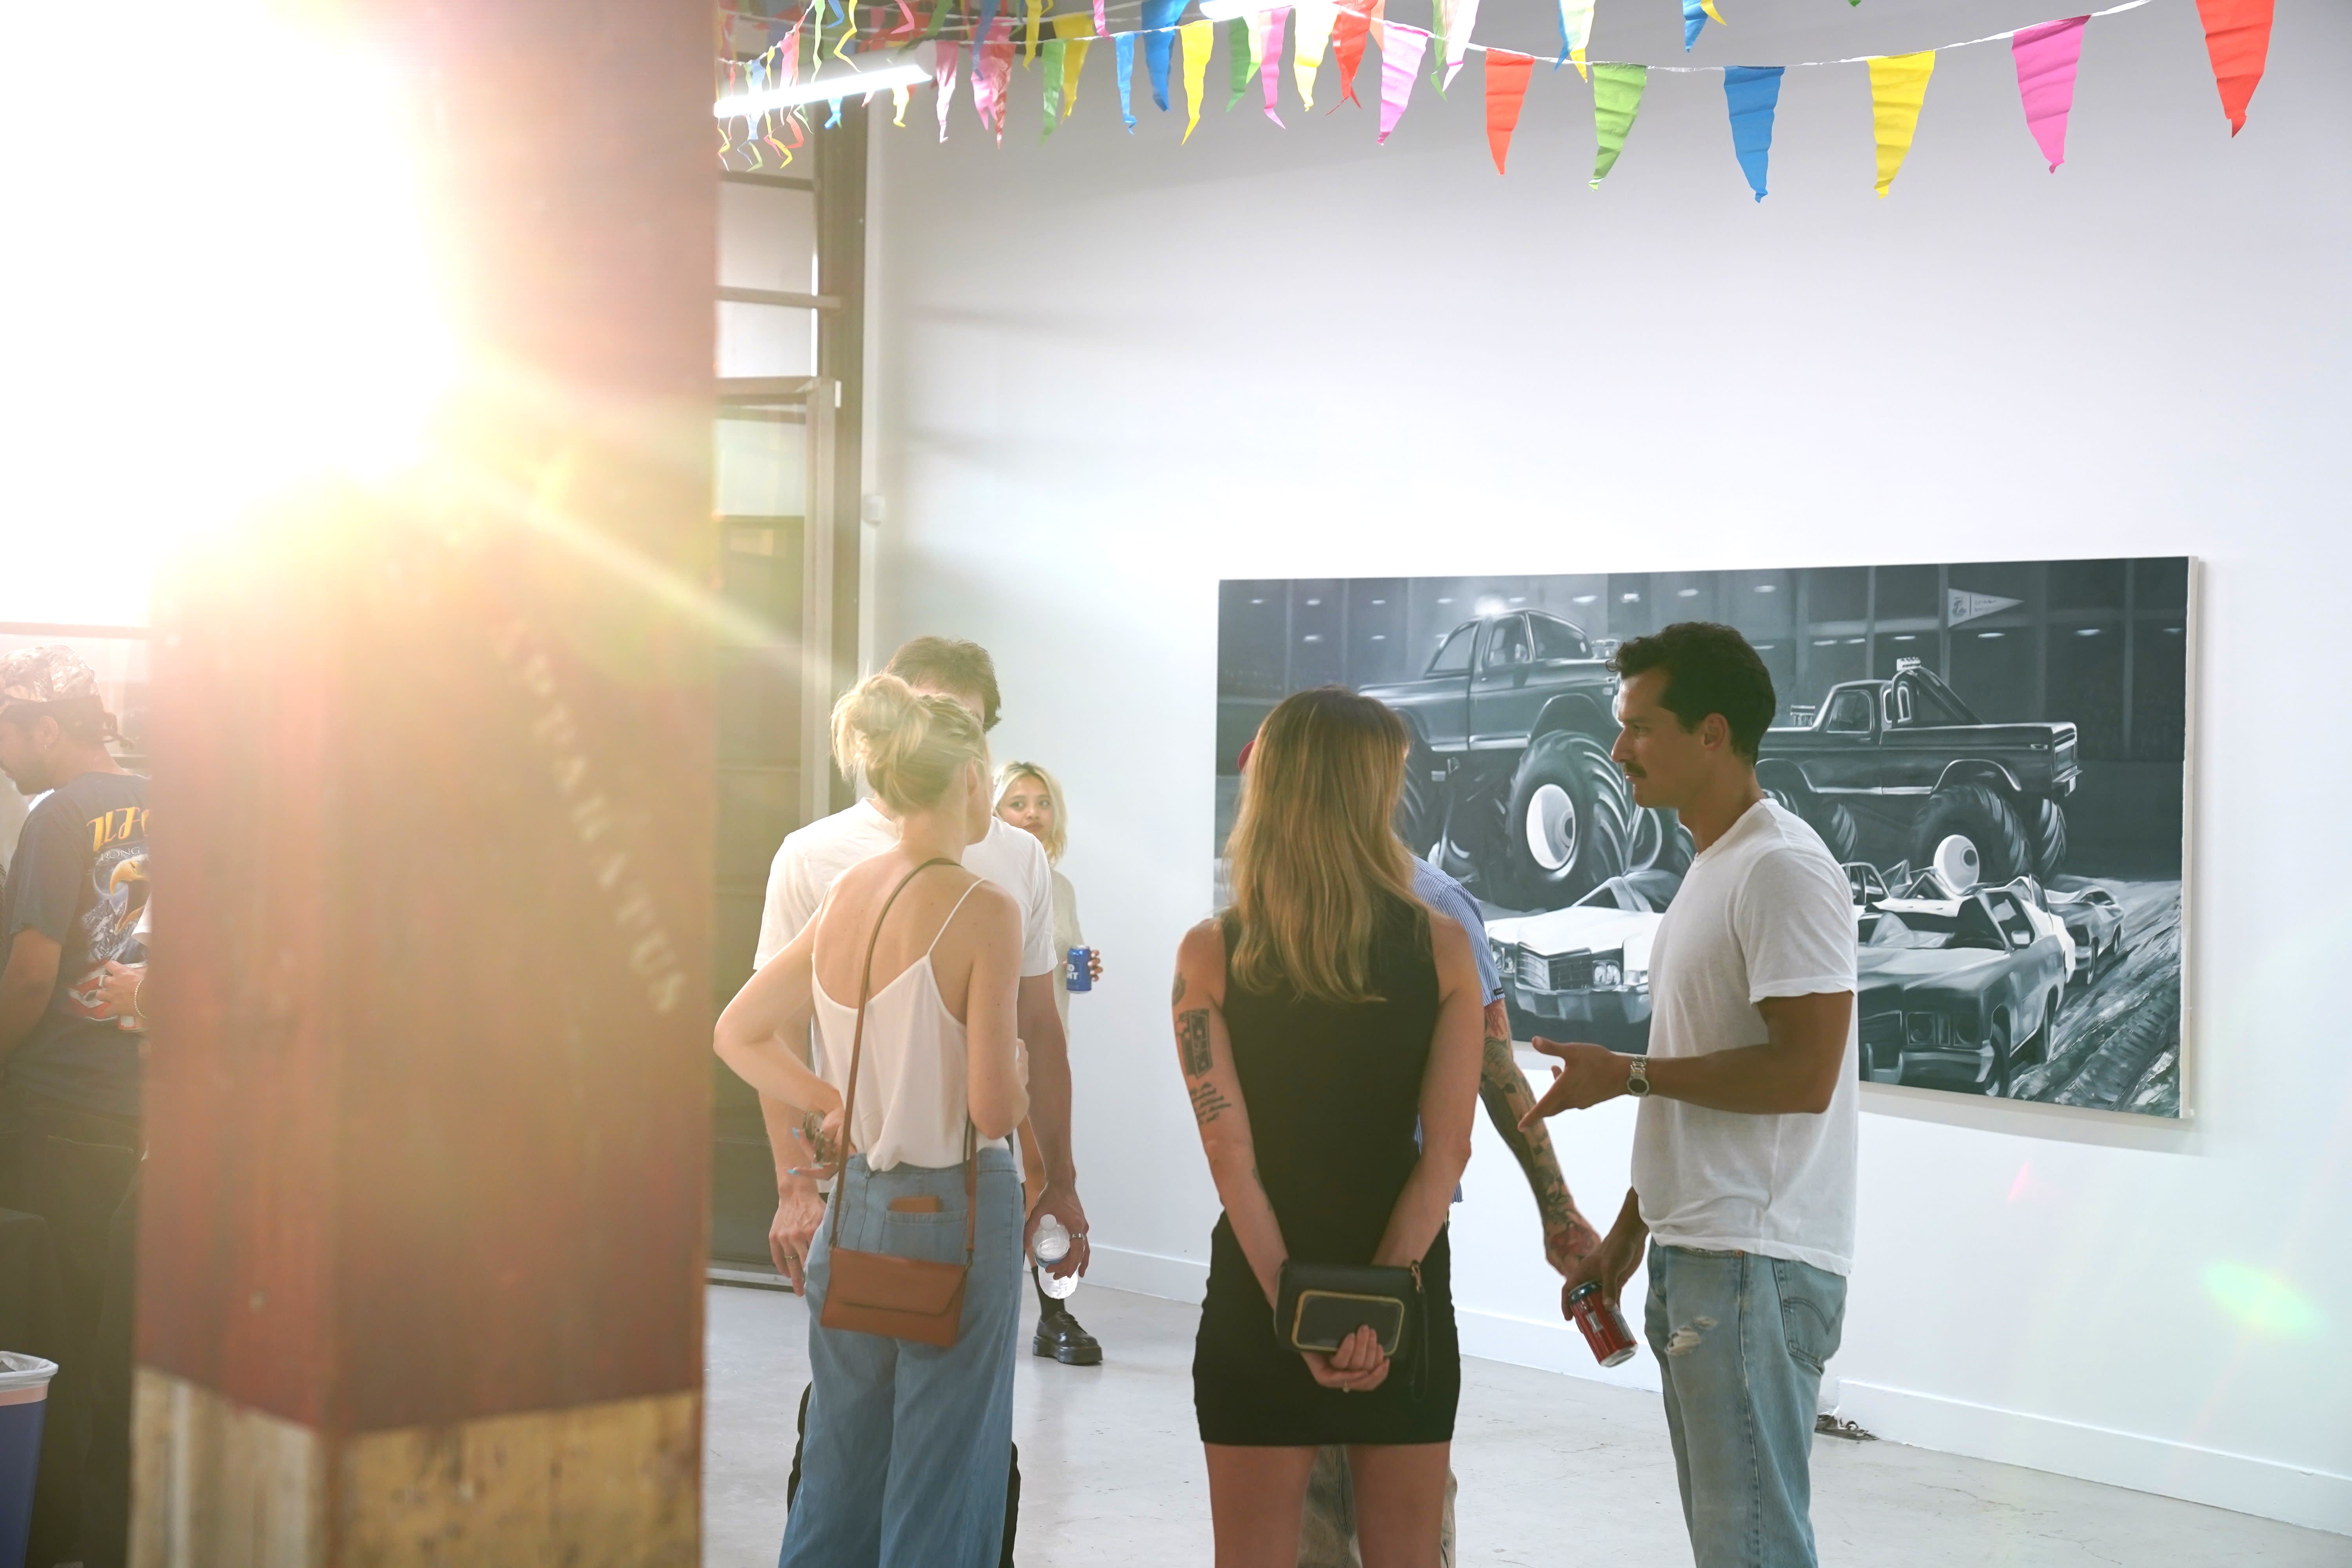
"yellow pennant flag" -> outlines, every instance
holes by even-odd
[[[1327,47],[1335,24],[1338,8],[1332,0],[1300,0],[1294,11],[1296,39],[1293,68],[1295,84],[1303,107],[1312,110],[1315,78],[1326,54]]]
[[[1055,37],[1066,40],[1059,117],[1065,123],[1074,111],[1083,66],[1093,35],[1094,25],[1090,13],[1080,12],[1053,18],[1052,26]]]
[[[1187,97],[1188,122],[1183,141],[1187,142],[1198,123],[1204,91],[1205,73],[1213,42],[1215,24],[1209,20],[1196,20],[1179,27],[1179,36],[1182,47],[1184,81]]]
[[[1045,0],[1027,0],[1024,68],[1029,68],[1034,62],[1038,49],[1040,23],[1045,10]]]
[[[1910,150],[1936,58],[1933,50],[1903,56],[1872,58],[1868,62],[1873,103],[1876,149],[1876,195],[1884,198]]]

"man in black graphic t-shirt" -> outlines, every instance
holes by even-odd
[[[45,1456],[64,1460],[56,1476],[47,1462],[35,1519],[37,1563],[76,1554],[79,1459],[89,1437],[92,1392],[119,1384],[128,1369],[99,1366],[94,1334],[109,1291],[109,1233],[132,1188],[140,1156],[141,1039],[103,994],[108,964],[143,959],[138,931],[146,902],[147,780],[124,772],[106,747],[113,729],[89,667],[63,646],[25,649],[0,659],[0,768],[26,797],[40,797],[25,822],[0,903],[0,1205],[42,1215],[63,1277],[67,1338],[53,1352],[61,1368],[47,1419],[58,1429],[44,1445]]]

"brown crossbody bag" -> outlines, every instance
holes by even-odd
[[[963,1166],[967,1203],[966,1253],[961,1264],[913,1259],[885,1253],[845,1249],[837,1245],[838,1224],[845,1195],[845,1166],[850,1154],[865,1025],[874,953],[887,911],[907,885],[929,866],[955,864],[937,858],[915,868],[893,890],[877,916],[864,963],[844,1111],[842,1154],[828,1225],[829,1276],[820,1322],[825,1328],[881,1335],[943,1348],[952,1347],[958,1339],[966,1283],[976,1240],[976,1131],[967,1114]]]

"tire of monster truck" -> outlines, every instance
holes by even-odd
[[[1945,785],[1931,794],[1913,825],[1909,858],[1914,866],[1934,865],[1937,847],[1948,837],[1962,836],[1975,846],[1979,860],[1979,884],[1995,888],[2029,870],[2030,851],[2025,826],[2008,800],[1990,786],[1972,780]]]
[[[1432,777],[1441,768],[1435,754],[1416,738],[1408,751],[1395,822],[1396,832],[1415,857],[1427,856],[1436,845],[1444,819],[1445,785]]]
[[[1509,793],[1505,850],[1518,904],[1538,910],[1560,909],[1601,882],[1624,871],[1633,810],[1622,773],[1596,742],[1578,732],[1556,731],[1538,737],[1524,752]]]
[[[1687,870],[1695,856],[1695,843],[1688,830],[1681,826],[1673,808],[1635,808],[1626,858],[1626,875],[1652,869],[1678,875]]]
[[[2033,875],[2045,880],[2062,870],[2068,854],[2068,826],[2063,807],[2045,795],[2030,800],[2023,815]]]
[[[1834,859],[1843,864],[1856,858],[1858,832],[1852,812],[1843,802],[1827,800],[1811,794],[1799,798],[1781,789],[1767,788],[1766,795],[1812,826]]]

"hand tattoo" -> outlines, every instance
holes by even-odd
[[[1176,1026],[1183,1069],[1188,1077],[1198,1077],[1209,1071],[1213,1063],[1208,1009],[1199,1008],[1177,1016]]]
[[[1195,1086],[1190,1092],[1198,1124],[1205,1126],[1216,1121],[1223,1112],[1233,1108],[1231,1104],[1213,1085],[1205,1083]]]

